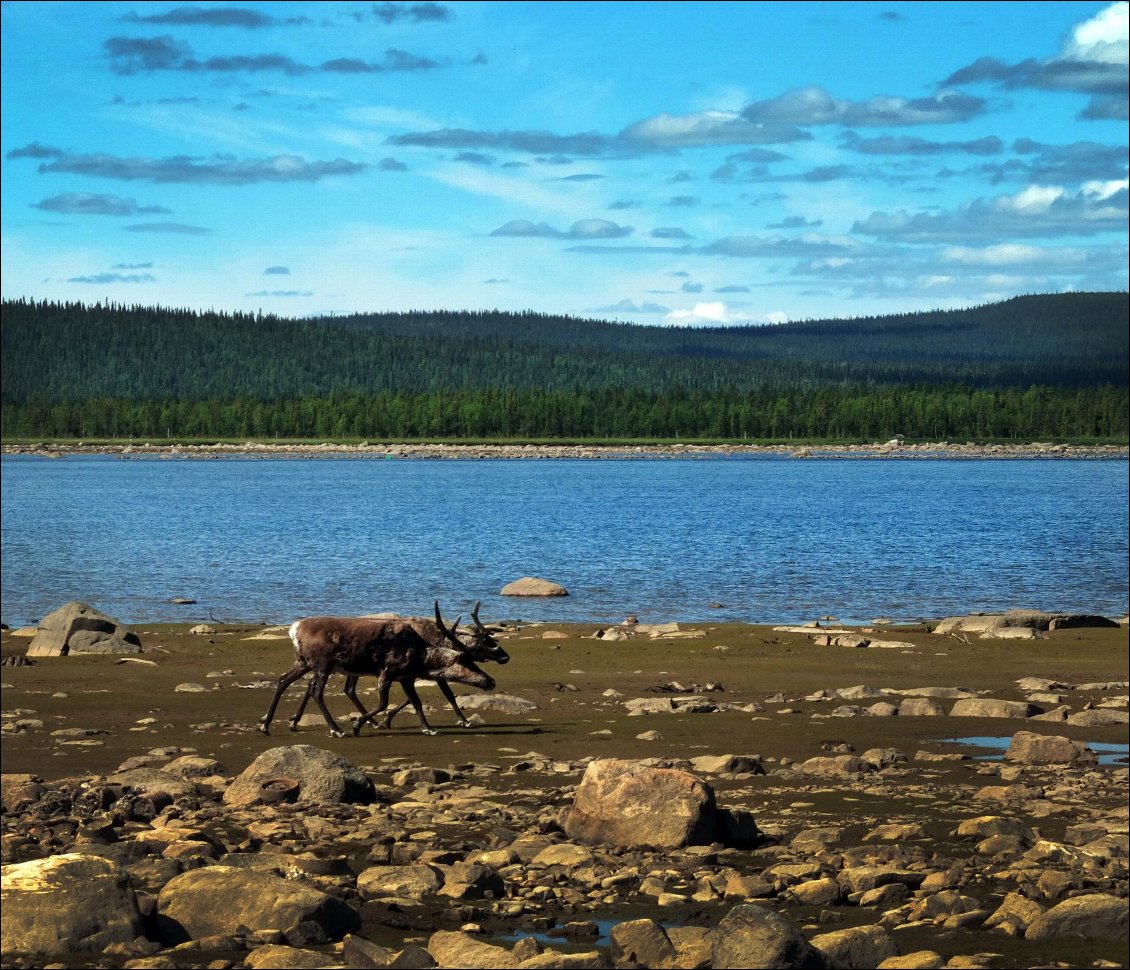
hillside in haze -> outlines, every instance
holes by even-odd
[[[203,313],[159,308],[5,301],[2,310],[2,393],[5,435],[95,436],[112,435],[321,436],[566,436],[855,437],[890,432],[940,434],[1124,436],[1128,377],[1127,294],[1081,293],[1022,297],[971,309],[763,326],[696,328],[646,327],[532,313],[422,311],[297,320],[246,314]]]

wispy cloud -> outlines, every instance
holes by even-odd
[[[136,233],[170,234],[183,235],[193,235],[198,236],[212,234],[212,229],[180,223],[167,222],[163,223],[135,224],[123,227],[125,231]]]
[[[113,36],[102,43],[113,70],[121,75],[167,71],[194,73],[250,73],[271,72],[297,76],[318,72],[337,74],[373,74],[430,70],[441,66],[438,61],[396,48],[387,49],[382,60],[371,61],[353,57],[332,58],[315,65],[307,64],[280,53],[215,55],[201,60],[195,57],[190,46],[166,35],[152,38]]]
[[[750,103],[741,110],[741,118],[747,122],[765,125],[792,125],[796,126],[833,125],[857,127],[886,127],[965,122],[985,112],[985,102],[980,98],[953,91],[943,91],[931,96],[911,99],[895,96],[881,96],[862,101],[837,99],[819,86],[809,86],[791,90],[777,97]]]
[[[502,131],[498,132],[446,128],[437,130],[390,136],[389,144],[438,149],[461,149],[487,151],[514,151],[539,155],[557,154],[584,156],[599,156],[614,153],[620,149],[615,140],[595,132],[566,135],[559,135],[544,131]]]
[[[125,22],[151,24],[166,24],[180,26],[235,27],[247,29],[259,29],[285,25],[310,24],[311,20],[307,17],[275,18],[259,11],[246,8],[224,7],[203,8],[190,5],[175,8],[162,14],[142,15],[132,11],[119,18]]]
[[[870,155],[903,155],[916,157],[956,153],[984,156],[1001,154],[1004,147],[1002,140],[994,135],[963,142],[939,142],[912,136],[883,136],[872,138],[862,138],[853,132],[847,132],[843,140],[843,147],[849,150]]]
[[[387,25],[405,21],[416,23],[437,22],[445,22],[455,19],[451,9],[443,5],[432,2],[423,2],[410,4],[402,3],[386,2],[372,5],[369,14]],[[362,13],[353,15],[358,19],[365,15]]]
[[[41,210],[66,214],[124,216],[169,214],[171,210],[161,206],[141,206],[133,198],[124,198],[111,194],[96,194],[68,193],[44,199],[32,206]]]
[[[275,265],[266,268],[262,271],[264,275],[290,275],[290,270],[288,267],[280,265]]]
[[[1024,237],[1089,236],[1099,233],[1124,231],[1129,216],[1127,181],[1089,183],[1075,192],[1057,187],[1031,186],[1014,195],[974,199],[954,211],[874,213],[853,226],[852,232],[884,239],[914,242],[967,242],[975,240],[997,240]]]
[[[237,160],[227,156],[214,156],[209,159],[180,156],[161,158],[125,158],[108,154],[77,154],[58,152],[48,156],[28,156],[25,149],[25,157],[51,157],[53,161],[40,163],[39,172],[74,174],[128,181],[140,180],[164,183],[243,185],[261,182],[314,182],[326,177],[357,174],[367,169],[366,165],[339,158],[331,161],[308,161],[300,156],[282,155],[259,159]]]
[[[158,278],[149,273],[135,274],[126,274],[109,272],[71,277],[66,280],[70,283],[97,284],[126,283],[131,284],[156,282]]]
[[[569,229],[564,231],[554,228],[543,222],[536,224],[527,220],[513,220],[508,222],[491,232],[490,236],[501,237],[544,238],[578,240],[609,239],[623,238],[633,233],[633,228],[602,219],[584,219],[573,223]]]
[[[623,299],[615,304],[593,308],[588,312],[606,314],[665,314],[670,312],[670,308],[653,302],[648,301],[638,304],[629,299]]]

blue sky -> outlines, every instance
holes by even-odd
[[[645,323],[757,323],[974,305],[1023,293],[1127,289],[1127,2],[834,3],[572,3],[4,3],[1,9],[2,296],[304,314],[415,309],[530,309]]]

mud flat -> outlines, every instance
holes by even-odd
[[[281,628],[135,626],[142,653],[49,657],[21,663],[28,637],[3,634],[3,966],[194,967],[550,966],[1078,967],[1127,966],[1128,772],[1124,753],[1096,761],[1097,745],[1127,745],[1128,628],[1062,625],[1029,639],[983,638],[968,626],[943,635],[928,625],[841,630],[826,621],[819,629],[685,623],[658,627],[510,626],[502,640],[512,662],[491,669],[498,691],[460,701],[474,725],[462,730],[436,690],[422,689],[437,736],[424,736],[409,709],[388,728],[334,739],[311,717],[293,734],[285,726],[302,693],[292,687],[269,738],[256,729],[292,650]],[[343,723],[349,707],[335,679],[326,697]],[[974,738],[1005,738],[1007,758],[976,745]],[[667,823],[685,813],[687,838],[671,837]]]
[[[48,444],[4,445],[3,454],[30,454],[56,458],[82,454],[107,454],[129,459],[164,458],[272,458],[511,459],[583,459],[753,457],[888,459],[1128,459],[1130,451],[1126,445],[1076,445],[1045,443],[991,444],[938,442],[907,444],[894,441],[871,444],[828,445],[750,445],[722,444],[616,445],[361,443],[356,445],[267,443],[249,441],[238,444],[166,445],[148,443],[104,445],[62,445]]]

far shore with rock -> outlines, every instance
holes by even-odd
[[[260,442],[170,445],[143,441],[111,444],[77,444],[37,443],[2,446],[2,453],[60,458],[72,455],[111,455],[129,459],[188,458],[208,459],[239,458],[474,459],[536,459],[723,458],[727,457],[883,459],[1129,459],[1130,447],[1124,444],[1102,445],[1078,445],[1042,442],[998,444],[940,442],[908,443],[897,437],[880,443],[862,444],[698,444],[694,443],[601,445],[597,444],[523,444],[395,443],[363,442],[359,444]]]
[[[330,737],[320,713],[266,738],[257,726],[293,651],[284,628],[226,624],[122,624],[86,603],[66,603],[31,630],[2,630],[3,966],[133,968],[383,967],[680,968],[1126,967],[1130,857],[1127,802],[1128,666],[1127,618],[1028,610],[849,628],[826,619],[784,628],[725,623],[501,624],[509,664],[491,666],[497,691],[461,693],[465,729],[431,685],[420,684],[436,736],[423,734],[412,712],[358,737]],[[326,696],[336,713],[348,710],[337,679]],[[282,711],[298,706],[301,681],[284,697]],[[371,678],[358,694],[368,708],[376,702]]]

